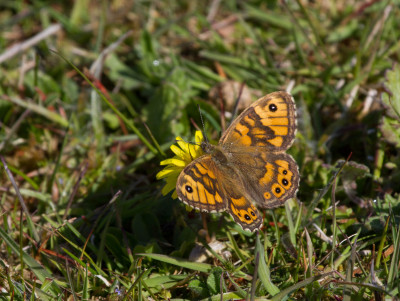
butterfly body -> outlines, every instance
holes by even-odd
[[[296,130],[296,112],[294,102],[290,94],[283,92],[274,92],[259,99],[237,117],[225,132],[221,138],[218,145],[213,145],[207,142],[202,142],[201,147],[205,155],[196,159],[184,168],[178,178],[176,188],[179,199],[193,208],[207,212],[215,212],[228,211],[235,221],[246,230],[255,231],[261,227],[263,220],[255,205],[264,208],[272,208],[282,205],[286,200],[295,196],[299,182],[298,167],[293,158],[285,152],[293,142]]]

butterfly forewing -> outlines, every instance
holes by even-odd
[[[240,146],[253,146],[262,147],[267,151],[278,152],[287,150],[291,145],[295,136],[297,125],[295,104],[291,95],[288,93],[282,91],[269,94],[259,99],[255,102],[238,116],[224,133],[220,140],[220,145],[226,145],[233,148],[237,145]]]
[[[176,188],[179,199],[186,204],[198,210],[209,212],[218,212],[226,210],[226,198],[223,190],[220,184],[219,175],[220,171],[215,166],[215,164],[210,155],[205,155],[190,163],[180,174],[178,178]]]

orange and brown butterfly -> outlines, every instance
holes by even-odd
[[[225,132],[217,145],[213,145],[203,140],[200,132],[196,132],[196,144],[188,144],[178,137],[177,141],[181,149],[175,146],[170,147],[177,156],[173,158],[162,161],[161,165],[168,165],[156,177],[160,179],[166,177],[167,183],[163,190],[164,194],[170,190],[176,180],[176,190],[174,194],[184,203],[196,209],[206,212],[216,212],[227,211],[244,230],[254,231],[260,229],[263,223],[263,219],[256,206],[263,208],[273,208],[283,205],[286,200],[295,197],[299,184],[299,174],[298,167],[294,159],[284,152],[293,144],[297,128],[296,107],[292,96],[288,92],[279,91],[267,95],[259,99],[246,109],[236,118]]]

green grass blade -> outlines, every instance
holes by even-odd
[[[235,288],[236,289],[236,293],[240,295],[242,299],[243,298],[247,298],[246,297],[248,294],[248,292],[242,289],[234,280],[229,274],[228,272],[227,275],[231,282]]]
[[[89,292],[89,284],[88,269],[88,265],[86,265],[85,270],[84,280],[82,294],[82,300],[89,300],[90,297]]]
[[[296,246],[296,234],[294,225],[292,216],[290,207],[288,203],[289,202],[285,202],[285,208],[286,216],[288,223],[290,238],[291,243],[295,246]]]
[[[353,243],[351,247],[351,255],[349,259],[348,260],[346,274],[346,282],[351,283],[353,279],[353,272],[355,263],[356,251],[356,242]],[[345,285],[343,291],[343,301],[351,301],[351,294],[352,288],[350,285],[348,286]]]
[[[307,246],[307,250],[308,264],[307,275],[308,277],[312,277],[313,275],[313,255],[314,251],[313,244],[311,238],[307,229],[305,227],[305,231]]]
[[[71,274],[71,270],[67,262],[66,267],[66,271],[69,287],[72,293],[72,296],[74,301],[78,301],[78,297],[76,293],[74,279]]]
[[[258,273],[260,279],[266,290],[273,296],[279,293],[280,291],[278,287],[273,284],[270,278],[270,272],[269,268],[266,263],[265,258],[265,252],[263,247],[260,241],[259,235],[257,235],[255,252],[259,254],[259,258]]]
[[[208,264],[192,262],[187,260],[175,257],[160,254],[142,253],[138,253],[137,256],[142,256],[154,259],[160,261],[178,266],[184,268],[207,273],[210,272],[213,266]]]
[[[334,272],[329,272],[324,274],[323,274],[312,277],[310,277],[291,286],[283,290],[272,298],[271,297],[271,301],[282,301],[287,300],[292,293],[308,285],[313,283],[314,281],[318,281],[319,279],[331,276]]]
[[[296,220],[296,223],[294,229],[294,233],[297,234],[299,230],[300,224],[301,226],[301,222],[303,215],[303,203],[300,203],[300,207],[298,207],[298,212]]]
[[[380,263],[382,256],[383,250],[385,246],[386,237],[390,219],[390,216],[387,217],[385,225],[384,230],[382,234],[376,258],[375,267],[376,268],[378,269],[380,267]]]
[[[388,286],[389,288],[393,288],[397,286],[396,281],[398,277],[399,272],[398,268],[398,264],[400,256],[400,225],[397,230],[397,233],[394,244],[394,249],[392,257],[388,276],[387,280]],[[394,224],[392,227],[396,228],[395,227]]]
[[[232,245],[232,247],[235,252],[235,253],[242,262],[242,263],[246,263],[247,268],[250,272],[251,270],[246,262],[248,261],[243,253],[240,249],[235,239],[231,233],[231,231],[227,231],[227,234],[228,238]]]
[[[32,102],[29,102],[16,97],[12,97],[8,99],[8,100],[17,105],[26,109],[28,109],[44,117],[49,120],[54,122],[66,128],[69,124],[67,120],[58,114]]]
[[[32,186],[33,190],[39,190],[40,188],[35,182],[24,173],[20,170],[9,165],[8,166],[9,170],[11,171],[16,175],[20,176]]]
[[[336,202],[335,198],[336,182],[336,178],[335,178],[332,184],[331,196],[332,220],[332,227],[333,231],[332,240],[332,249],[330,261],[331,265],[331,269],[333,270],[334,265],[334,261],[336,249],[337,235],[337,230],[336,211]]]

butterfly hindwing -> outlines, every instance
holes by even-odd
[[[299,185],[299,174],[297,165],[295,161],[289,154],[283,153],[274,153],[258,152],[255,148],[253,152],[247,152],[231,153],[231,157],[242,177],[245,182],[245,186],[254,203],[263,208],[274,208],[282,205],[286,200],[295,196]]]
[[[263,219],[259,212],[251,200],[252,200],[251,196],[246,191],[247,189],[243,180],[240,181],[230,182],[229,183],[226,188],[227,202],[227,210],[234,220],[237,223],[245,230],[249,230],[252,232],[256,230],[260,229],[263,223]]]

